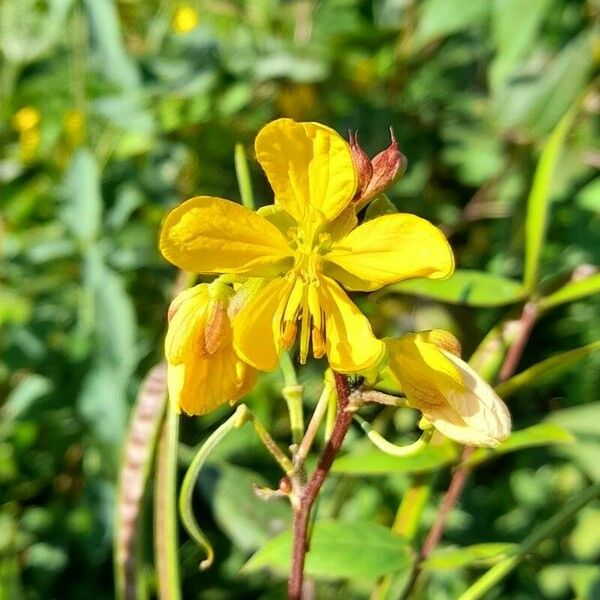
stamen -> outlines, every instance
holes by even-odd
[[[322,357],[325,353],[326,349],[324,340],[320,329],[313,327],[311,336],[313,349],[313,353],[314,357],[318,359]]]
[[[284,321],[282,334],[281,337],[281,345],[283,349],[288,349],[293,343],[295,339],[297,331],[297,328],[295,320]]]
[[[300,363],[305,365],[308,354],[310,338],[310,327],[311,315],[309,310],[308,295],[308,291],[305,285],[303,292],[302,305],[301,323],[300,346]],[[310,289],[310,285],[308,289]]]

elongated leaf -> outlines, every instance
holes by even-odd
[[[568,444],[574,442],[574,437],[567,431],[560,426],[549,423],[540,423],[519,431],[513,432],[507,440],[498,446],[492,449],[486,449],[482,448],[478,449],[472,454],[467,462],[468,466],[474,466],[483,462],[489,458],[527,448],[534,447],[557,444]]]
[[[410,567],[411,553],[408,543],[383,526],[367,522],[319,521],[314,524],[310,548],[306,561],[306,574],[322,579],[329,579],[363,577],[374,577]],[[252,557],[242,569],[247,572],[268,568],[285,575],[289,570],[291,551],[291,532],[286,531],[271,540]]]
[[[452,463],[457,457],[457,449],[451,445],[438,447],[428,446],[417,454],[405,457],[395,457],[375,449],[360,453],[346,455],[335,460],[332,467],[332,472],[354,475],[382,475],[392,473],[416,473],[430,471]]]
[[[458,548],[436,548],[422,564],[423,568],[429,570],[447,570],[460,568],[470,566],[490,566],[505,557],[506,554],[516,549],[517,544],[505,543],[484,543]]]
[[[465,304],[471,306],[500,306],[514,303],[522,299],[525,295],[525,290],[519,282],[481,271],[457,270],[450,279],[441,281],[422,279],[409,280],[386,287],[384,292],[390,291],[416,295],[454,304]]]
[[[140,534],[142,503],[157,439],[158,430],[166,403],[166,364],[160,363],[151,369],[142,383],[133,410],[124,446],[119,482],[119,489],[116,507],[115,530],[115,575],[118,600],[135,600],[146,597],[140,585],[139,571],[141,567],[138,552]]]
[[[552,181],[566,137],[577,113],[579,102],[576,102],[565,114],[550,134],[542,150],[535,173],[527,204],[527,209],[525,225],[525,257],[524,284],[529,292],[534,292],[539,278],[539,264],[547,226],[552,190]]]
[[[100,186],[100,174],[95,158],[88,149],[82,148],[75,153],[66,173],[65,190],[66,197],[62,212],[63,221],[72,234],[83,244],[89,243],[96,239],[101,225],[102,209],[102,200]]]
[[[119,18],[115,3],[110,0],[83,0],[89,17],[94,45],[98,52],[104,74],[113,83],[124,89],[138,87],[140,83],[140,75],[133,60],[128,55],[123,43]]]
[[[523,10],[522,0],[495,0],[493,4],[491,24],[491,34],[496,47],[496,56],[490,67],[490,80],[492,87],[496,88],[505,83],[512,73],[514,67],[520,63],[520,59],[528,52],[535,41],[537,32],[544,18],[548,13],[548,6],[553,0],[529,0],[526,11]]]
[[[568,283],[560,289],[548,296],[540,300],[538,305],[543,311],[560,305],[566,303],[581,299],[595,294],[600,293],[600,273],[599,273],[581,280]]]
[[[446,36],[471,27],[483,22],[489,11],[490,3],[482,2],[464,2],[460,0],[427,0],[420,6],[421,14],[418,30],[415,35],[418,47],[422,46],[439,37]]]
[[[598,341],[577,349],[558,354],[536,364],[496,387],[497,393],[504,398],[511,396],[526,387],[539,384],[550,379],[557,377],[574,366],[573,365],[589,356],[593,352],[600,350],[600,341]]]

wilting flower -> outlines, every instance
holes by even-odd
[[[441,433],[465,445],[486,446],[495,446],[507,438],[511,429],[511,420],[507,407],[490,386],[465,362],[460,359],[460,344],[450,333],[442,330],[434,330],[415,334],[409,334],[397,339],[387,339],[389,369],[404,391],[409,405],[421,411],[427,420]]]
[[[189,32],[196,28],[199,22],[199,18],[198,13],[194,7],[189,5],[181,5],[175,11],[172,20],[172,27],[173,31],[180,34],[184,34]]]
[[[384,354],[384,344],[373,336],[368,320],[350,300],[340,285],[351,291],[369,291],[411,277],[443,278],[452,274],[454,266],[452,251],[442,233],[427,221],[410,214],[385,215],[358,226],[353,202],[357,186],[357,174],[348,144],[335,131],[316,123],[298,123],[289,119],[280,119],[265,126],[258,134],[255,145],[257,157],[274,190],[276,205],[258,215],[236,203],[219,198],[203,196],[190,199],[170,212],[164,223],[160,238],[160,250],[168,260],[182,269],[200,273],[226,273],[265,279],[265,285],[240,311],[233,322],[234,346],[241,359],[260,370],[275,369],[280,351],[292,345],[300,328],[300,361],[305,363],[311,342],[313,355],[318,358],[326,354],[332,369],[344,373],[358,372],[374,366]]]
[[[230,302],[233,289],[217,281],[212,284],[201,284],[180,293],[173,301],[169,309],[169,325],[165,343],[165,351],[168,367],[168,389],[172,405],[176,410],[198,415],[207,413],[226,403],[232,404],[241,398],[253,385],[256,375],[255,371],[237,357],[232,344],[231,320],[234,316]]]

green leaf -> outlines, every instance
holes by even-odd
[[[559,447],[558,451],[576,463],[593,481],[600,481],[600,446],[597,441],[600,437],[600,402],[593,402],[553,412],[545,421],[564,428],[577,437],[577,444]]]
[[[579,207],[596,213],[600,213],[600,177],[597,177],[589,183],[580,191],[576,197],[576,202]]]
[[[423,568],[429,570],[445,570],[456,569],[469,566],[477,566],[482,567],[489,566],[496,563],[517,547],[517,544],[507,543],[483,543],[460,548],[439,548],[434,550],[422,564]]]
[[[314,524],[309,551],[306,560],[306,573],[310,576],[322,579],[355,578],[366,577],[371,578],[408,568],[411,562],[411,551],[408,543],[383,526],[368,522],[318,521]],[[288,574],[291,554],[291,532],[287,531],[272,539],[252,557],[243,567],[243,571],[252,572],[264,568],[272,569],[282,574]]]
[[[139,87],[141,80],[140,75],[132,58],[128,55],[122,40],[121,27],[117,10],[116,3],[111,0],[83,0],[89,18],[93,41],[100,58],[103,72],[107,79],[123,89]]]
[[[589,356],[592,353],[600,349],[600,340],[580,348],[555,355],[530,367],[524,371],[514,376],[508,380],[495,387],[496,391],[503,399],[513,395],[522,389],[532,385],[536,385],[558,376],[570,369],[573,365]]]
[[[467,462],[468,466],[474,466],[479,464],[490,458],[500,455],[521,450],[526,448],[557,444],[568,444],[574,442],[574,438],[569,432],[557,425],[550,423],[540,423],[519,431],[513,432],[507,440],[494,448],[479,448],[472,454]]]
[[[269,503],[255,495],[254,486],[265,487],[269,484],[262,476],[251,470],[224,463],[212,463],[201,473],[198,484],[200,491],[212,507],[214,517],[221,528],[244,551],[255,550],[267,542],[272,536],[286,528],[291,520],[291,511],[288,503],[274,501]]]
[[[0,410],[4,422],[17,419],[26,414],[37,401],[51,392],[54,387],[52,381],[38,374],[33,373],[28,375],[18,383],[18,384],[10,393],[6,399]]]
[[[515,66],[519,65],[521,58],[528,52],[535,41],[537,33],[547,13],[548,7],[552,0],[528,0],[527,10],[523,10],[522,0],[495,0],[493,3],[491,23],[491,34],[496,47],[496,55],[490,67],[489,73],[492,87],[496,88],[505,83],[511,74]]]
[[[567,134],[571,127],[579,105],[577,101],[562,118],[551,133],[542,150],[535,173],[527,204],[527,210],[525,224],[525,254],[524,285],[530,293],[535,291],[539,277],[539,264],[547,226],[552,190],[552,184],[553,178]]]
[[[364,221],[368,221],[384,215],[397,213],[398,211],[396,207],[389,198],[385,194],[381,194],[371,201],[366,210]]]
[[[573,38],[552,60],[538,68],[538,77],[524,77],[508,86],[502,87],[494,97],[498,125],[503,129],[513,130],[520,127],[525,128],[528,135],[539,136],[550,132],[583,92],[594,64],[593,43],[593,34],[588,30]]]
[[[455,304],[464,304],[477,307],[500,306],[514,303],[522,299],[525,295],[525,291],[522,285],[518,282],[485,272],[469,270],[457,270],[451,278],[441,281],[436,281],[424,279],[413,279],[386,287],[383,292],[398,292],[413,295],[418,295],[444,302]]]
[[[65,184],[66,199],[62,211],[62,218],[68,230],[83,244],[92,242],[97,237],[100,230],[103,204],[101,195],[99,170],[95,158],[88,149],[82,148],[75,153],[67,170]]]
[[[415,37],[416,44],[420,47],[437,38],[449,35],[472,27],[483,22],[489,12],[490,2],[465,2],[461,0],[427,0],[420,7],[421,15]]]
[[[594,294],[600,293],[600,273],[588,277],[577,281],[569,282],[560,289],[539,301],[538,306],[541,310],[546,310],[560,305],[569,302],[581,299]]]
[[[457,457],[457,450],[455,446],[449,444],[444,446],[428,446],[417,454],[405,457],[395,457],[375,449],[371,449],[361,453],[346,455],[335,460],[332,467],[332,472],[353,475],[382,475],[392,473],[416,473],[430,471],[452,463]]]

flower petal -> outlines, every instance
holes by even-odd
[[[352,373],[367,370],[381,360],[385,351],[384,344],[373,335],[369,321],[352,302],[338,284],[328,277],[321,276],[318,290],[319,300],[325,319],[325,341],[327,357],[332,369],[341,373]]]
[[[264,218],[236,203],[216,197],[200,196],[188,200],[172,210],[165,219],[160,236],[160,249],[167,260],[184,270],[202,273],[234,273],[255,276],[273,276],[286,269],[292,262],[292,252],[284,237],[276,227]]]
[[[234,346],[240,358],[251,366],[262,371],[270,371],[277,367],[279,354],[281,318],[294,281],[283,278],[278,278],[270,283],[252,299],[247,302],[233,319]]]
[[[435,344],[426,341],[428,331],[418,334],[409,334],[397,340],[386,340],[390,370],[402,387],[411,406],[421,411],[438,431],[463,444],[482,446],[494,446],[508,437],[510,430],[510,416],[505,405],[488,384],[466,363],[450,352],[438,348]]]
[[[170,401],[174,409],[188,414],[199,415],[205,414],[217,409],[220,405],[237,401],[242,395],[237,393],[240,386],[236,369],[236,365],[239,361],[232,347],[227,348],[209,358],[195,357],[191,358],[188,362],[176,365],[168,364],[168,375],[167,379]]]
[[[349,203],[355,194],[357,183],[357,177],[349,146],[342,137],[333,130],[319,123],[299,123],[289,119],[279,119],[268,124],[259,132],[255,143],[256,155],[275,193],[275,199],[298,223],[302,223],[309,205],[321,212],[327,221],[334,219]]]
[[[370,291],[408,278],[423,277],[434,279],[449,277],[454,271],[454,260],[451,248],[442,232],[426,220],[411,214],[393,214],[379,217],[362,224],[345,237],[333,244],[330,252],[324,255],[325,273],[338,281],[349,290]]]
[[[204,327],[208,318],[208,313],[210,302],[209,284],[200,284],[182,292],[174,299],[169,310],[170,316],[167,334],[165,340],[165,355],[169,363],[174,365],[183,363],[191,356],[206,356],[207,352],[204,343]]]

